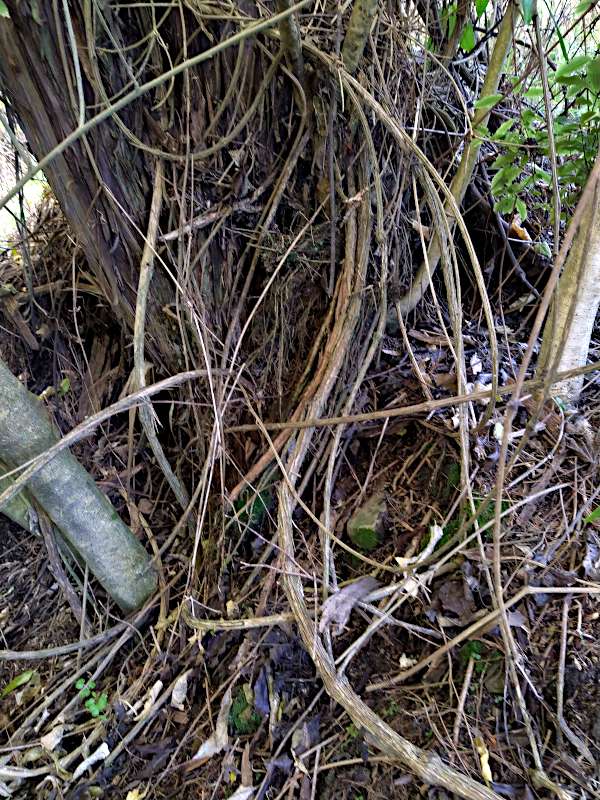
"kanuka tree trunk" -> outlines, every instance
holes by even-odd
[[[561,275],[551,309],[545,325],[538,367],[539,375],[547,375],[549,371],[560,372],[584,366],[587,362],[592,334],[600,303],[600,151],[595,166],[590,176],[588,185],[580,202],[584,204],[579,215],[574,218],[577,229]],[[578,402],[584,379],[582,375],[554,384],[550,391],[553,396],[559,397],[572,406]]]
[[[143,152],[132,144],[112,120],[108,120],[78,141],[48,165],[45,174],[94,276],[116,316],[128,329],[133,329],[136,290],[151,189],[150,164]],[[18,119],[35,157],[40,160],[78,126],[79,98],[67,26],[60,3],[55,0],[25,0],[9,3],[10,18],[0,18],[0,88]],[[100,99],[95,91],[86,40],[82,6],[72,3],[69,12],[81,69],[81,83],[86,105],[96,113]],[[160,314],[149,313],[149,352],[175,364],[172,340],[161,332]],[[118,68],[119,60],[111,57],[105,88],[110,96],[118,94],[130,80],[125,64]],[[121,111],[123,122],[140,137],[144,135],[145,117],[142,103],[136,103]],[[172,299],[167,282],[158,275],[150,302],[156,309]],[[119,22],[115,21],[110,34],[121,44]]]

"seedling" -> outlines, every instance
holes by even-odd
[[[84,678],[79,678],[74,686],[79,692],[79,698],[85,701],[84,706],[93,718],[98,718],[108,706],[108,697],[106,693],[100,693],[95,691],[96,684],[93,680],[86,682]]]

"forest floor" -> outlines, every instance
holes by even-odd
[[[578,415],[566,417],[559,406],[546,407],[534,432],[526,403],[517,410],[513,451],[529,432],[502,500],[502,571],[512,649],[509,653],[492,597],[493,502],[485,502],[494,488],[504,398],[473,442],[473,468],[467,497],[461,490],[455,379],[447,339],[426,308],[407,332],[421,374],[418,379],[399,334],[386,336],[354,407],[365,412],[422,403],[424,384],[431,400],[450,398],[438,408],[354,424],[346,437],[332,501],[334,535],[349,547],[336,547],[337,583],[342,587],[320,626],[353,688],[394,731],[510,799],[600,796],[600,650],[596,596],[600,576],[600,528],[590,515],[598,489],[597,421],[600,410],[600,386],[588,383]],[[161,596],[123,624],[102,592],[76,562],[50,559],[44,541],[0,517],[0,794],[13,797],[118,798],[334,798],[354,800],[451,796],[445,789],[428,787],[373,747],[369,735],[330,699],[300,638],[279,579],[281,566],[271,558],[280,471],[275,467],[219,526],[218,493],[211,497],[200,553],[180,520],[163,478],[135,423],[136,457],[131,465],[130,418],[116,415],[75,446],[74,452],[137,535],[159,556]],[[133,362],[120,330],[83,276],[75,292],[71,278],[72,247],[61,215],[47,202],[33,231],[37,305],[28,308],[23,273],[9,257],[0,263],[0,286],[16,289],[1,296],[0,348],[9,365],[48,406],[63,433],[125,393]],[[293,520],[300,540],[295,567],[304,578],[308,606],[316,609],[321,542],[309,512],[324,478],[309,485]],[[498,323],[501,385],[515,376],[515,357],[527,341],[527,314],[518,308]],[[176,427],[191,424],[184,407],[156,397],[167,455],[185,475],[194,459],[179,447]],[[471,379],[485,388],[490,379],[489,347],[474,312],[466,323],[464,338]],[[348,537],[350,519],[370,500],[377,518],[361,539]],[[69,603],[58,576],[64,568],[84,603],[83,616]],[[249,433],[241,446],[248,464],[260,454],[258,435]],[[520,699],[510,679],[509,661],[517,654]],[[400,594],[385,590],[401,576],[413,579]],[[534,741],[545,772],[532,774]],[[482,418],[487,400],[471,403],[469,413]],[[193,599],[186,593],[191,569],[197,575]],[[370,624],[371,637],[359,639]]]

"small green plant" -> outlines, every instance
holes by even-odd
[[[474,671],[476,675],[482,675],[490,666],[495,664],[503,658],[502,653],[498,650],[494,648],[488,648],[479,641],[473,640],[468,642],[459,650],[459,659],[466,665],[472,658],[474,662]]]
[[[74,686],[79,691],[79,698],[85,701],[84,706],[93,718],[98,718],[105,711],[108,706],[108,697],[106,693],[100,693],[94,690],[96,685],[93,680],[88,682],[83,678],[79,678]]]
[[[353,739],[357,739],[360,733],[359,729],[358,729],[354,723],[350,723],[346,728],[346,734],[348,738]]]
[[[589,524],[594,522],[600,519],[600,505],[584,518],[584,524]]]
[[[379,544],[379,536],[375,529],[364,526],[355,529],[352,534],[352,540],[356,547],[367,552],[374,550]]]
[[[385,707],[383,710],[382,715],[384,719],[392,719],[396,717],[400,714],[401,710],[399,703],[395,700],[391,700]]]
[[[249,735],[255,733],[260,725],[261,717],[253,708],[253,695],[251,687],[248,685],[239,688],[233,700],[230,710],[229,717],[229,721],[236,733],[240,735]]]
[[[468,641],[461,649],[459,654],[462,661],[466,663],[471,659],[475,661],[481,661],[482,655],[484,648],[482,644],[478,641]]]
[[[247,526],[255,529],[260,527],[273,503],[274,496],[270,487],[255,493],[251,492],[244,492],[235,503],[234,506],[237,513],[238,521],[241,526]]]
[[[563,219],[566,219],[579,197],[597,153],[600,136],[600,57],[580,54],[564,61],[549,76],[550,90],[553,106],[559,109],[552,121],[558,162],[557,168]],[[504,214],[511,214],[516,210],[523,222],[531,211],[538,210],[550,215],[552,210],[551,191],[552,177],[548,163],[549,153],[547,121],[545,120],[542,85],[534,84],[525,92],[519,116],[503,122],[490,138],[499,145],[501,151],[492,165],[494,173],[490,188],[497,199],[494,210]]]

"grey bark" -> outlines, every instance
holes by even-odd
[[[88,565],[91,571],[109,594],[125,612],[139,608],[155,590],[157,579],[146,550],[120,518],[108,499],[99,489],[92,478],[69,451],[64,450],[33,476],[27,485],[27,490],[44,509],[53,522]],[[31,395],[0,359],[0,458],[11,469],[21,466],[53,445],[58,438],[39,400]]]

